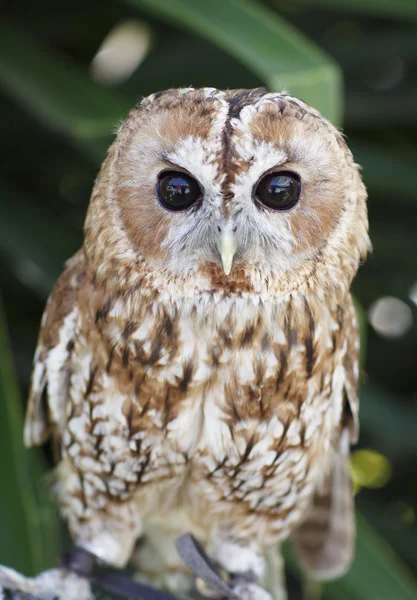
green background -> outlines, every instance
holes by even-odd
[[[343,128],[368,187],[371,231],[374,250],[353,285],[361,317],[363,353],[360,448],[375,450],[388,460],[369,465],[359,453],[355,464],[370,487],[358,492],[358,533],[357,554],[351,571],[341,580],[319,589],[304,584],[289,552],[288,571],[290,597],[378,600],[416,599],[417,537],[416,513],[417,509],[417,310],[409,295],[417,279],[417,2],[413,0],[263,0],[107,0],[65,0],[61,2],[18,0],[0,3],[0,319],[0,562],[30,574],[55,565],[63,548],[65,535],[49,500],[44,476],[51,461],[47,450],[25,451],[22,445],[22,417],[40,319],[46,298],[67,257],[72,255],[82,242],[82,225],[93,181],[116,125],[140,96],[172,86],[254,87],[262,84],[274,91],[286,90],[306,100]],[[150,34],[151,43],[144,60],[127,80],[117,85],[102,85],[91,78],[90,63],[113,26],[138,19]],[[384,338],[368,323],[368,308],[381,296],[393,296],[405,302],[412,311],[413,323],[403,336]],[[379,489],[372,489],[372,479],[388,482]]]

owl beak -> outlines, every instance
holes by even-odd
[[[219,237],[217,241],[217,246],[221,257],[223,269],[226,275],[229,275],[230,271],[231,271],[233,259],[236,252],[237,246],[237,239],[233,232],[230,228],[224,228],[221,232]]]

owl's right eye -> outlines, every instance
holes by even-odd
[[[167,209],[173,211],[182,211],[189,208],[201,198],[202,194],[201,188],[195,179],[185,173],[179,172],[171,171],[162,173],[157,184],[157,193],[160,203]]]

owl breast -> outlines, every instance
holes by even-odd
[[[304,510],[320,472],[326,467],[331,449],[331,437],[340,420],[343,379],[343,344],[339,343],[343,332],[342,321],[328,317],[314,324],[311,310],[304,298],[296,307],[276,302],[257,302],[251,297],[215,299],[202,307],[202,300],[181,309],[141,302],[141,313],[126,320],[126,305],[88,293],[85,300],[90,308],[78,314],[78,334],[73,349],[73,366],[63,439],[63,454],[71,459],[82,479],[81,511],[103,509],[109,501],[135,498],[145,513],[165,511],[184,502],[197,523],[227,522],[228,527],[238,526],[240,535],[268,536],[269,540],[286,536]]]

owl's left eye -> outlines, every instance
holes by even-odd
[[[172,171],[162,173],[157,185],[157,191],[159,202],[167,209],[173,211],[182,211],[187,209],[200,199],[202,194],[200,187],[196,180],[184,173]]]

